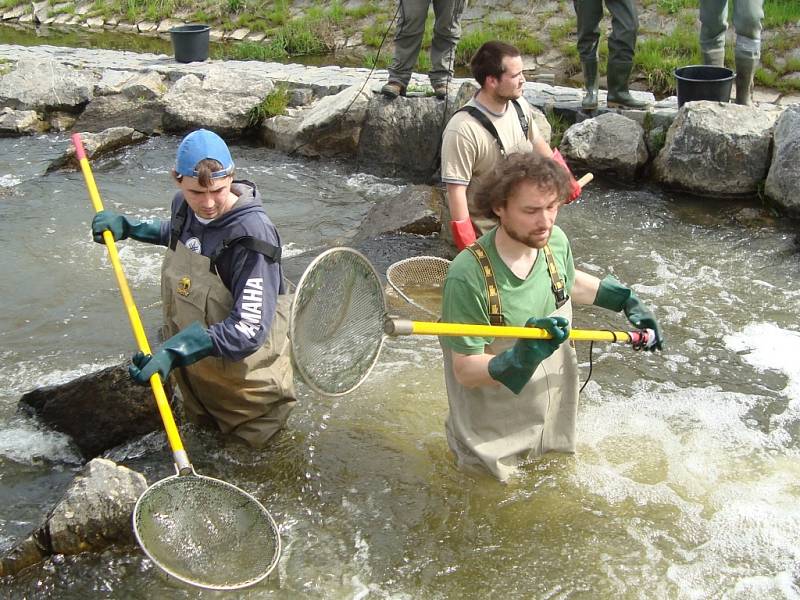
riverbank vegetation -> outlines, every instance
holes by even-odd
[[[224,34],[246,28],[251,38],[229,46],[224,57],[245,60],[278,60],[296,56],[324,56],[344,53],[360,55],[363,66],[385,68],[391,60],[391,44],[396,5],[394,0],[365,1],[279,0],[86,0],[82,2],[49,2],[48,15],[74,14],[83,19],[98,18],[107,23],[175,20],[207,23]],[[579,84],[580,65],[575,42],[576,21],[571,1],[559,0],[555,2],[530,2],[497,10],[468,8],[463,20],[463,33],[456,51],[456,67],[466,67],[474,51],[488,39],[502,39],[517,45],[525,55],[535,59],[540,68],[555,72],[561,83]],[[640,0],[640,34],[635,61],[638,84],[660,96],[674,93],[674,71],[676,67],[700,62],[696,0]],[[756,83],[783,92],[800,91],[800,4],[796,0],[765,0],[765,10],[762,64],[756,75]],[[433,32],[433,15],[431,10],[416,71],[426,72],[430,66],[428,52]],[[32,4],[16,0],[0,0],[0,8],[6,10]],[[600,47],[601,60],[607,56],[606,32],[603,28]],[[726,61],[733,66],[732,48],[729,43]]]

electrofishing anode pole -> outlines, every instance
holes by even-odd
[[[549,339],[553,336],[544,329],[533,327],[502,326],[416,321],[393,318],[387,318],[384,323],[384,331],[387,335],[396,336],[418,335],[455,336],[538,339]],[[628,343],[637,349],[651,347],[656,341],[656,336],[654,331],[650,329],[626,331],[570,329],[568,339],[582,341]]]
[[[122,268],[113,235],[110,230],[104,230],[103,236],[128,316],[138,348],[142,352],[146,354],[152,354],[140,317]],[[192,468],[178,432],[158,371],[150,379],[150,383],[172,452],[174,460],[180,474],[192,473]],[[75,133],[71,137],[91,201],[96,213],[104,210],[102,202],[79,133]]]

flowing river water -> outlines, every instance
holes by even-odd
[[[508,485],[456,470],[448,452],[443,425],[447,404],[437,342],[423,337],[389,340],[368,382],[349,395],[335,399],[317,396],[300,384],[301,398],[285,433],[272,448],[254,452],[187,425],[181,433],[197,472],[233,483],[260,499],[279,523],[285,549],[277,569],[264,583],[238,593],[201,592],[165,577],[136,547],[53,559],[0,583],[3,598],[106,598],[799,598],[800,582],[800,258],[792,226],[771,218],[755,204],[680,198],[652,189],[618,190],[595,181],[579,202],[563,209],[558,221],[571,238],[578,267],[601,276],[610,268],[656,310],[667,338],[666,352],[654,355],[610,345],[594,345],[592,377],[581,396],[576,455],[547,455]],[[34,387],[62,382],[124,360],[135,348],[105,250],[90,240],[91,208],[80,173],[45,173],[46,166],[69,143],[65,135],[0,140],[0,507],[0,552],[36,527],[82,465],[69,440],[16,413],[18,397]],[[286,256],[324,248],[351,237],[371,204],[403,184],[357,173],[339,164],[293,160],[264,149],[233,145],[239,175],[256,182],[283,237]],[[166,217],[173,188],[168,173],[178,139],[165,135],[93,165],[105,206],[139,216]],[[151,341],[161,319],[158,292],[160,249],[124,241],[120,254]],[[171,473],[171,456],[159,431],[111,453],[110,458],[144,472],[151,483]],[[625,319],[601,310],[578,308],[575,326],[625,328]],[[579,346],[582,378],[588,374],[589,347]]]

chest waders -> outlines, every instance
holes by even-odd
[[[220,357],[207,357],[193,364],[173,371],[182,395],[187,418],[198,425],[213,428],[242,439],[253,447],[262,447],[283,427],[295,403],[295,396],[288,335],[288,320],[292,295],[279,295],[271,328],[263,346],[251,355],[235,362]],[[207,327],[228,317],[233,305],[233,298],[216,273],[212,271],[210,258],[187,249],[179,240],[172,251],[168,247],[162,268],[161,290],[163,306],[165,340],[194,321],[199,321]]]
[[[579,386],[576,354],[572,342],[561,344],[555,352],[538,366],[531,379],[517,396],[503,385],[466,388],[457,381],[453,366],[452,351],[443,345],[446,384],[450,409],[446,424],[448,443],[460,467],[484,467],[500,480],[505,480],[514,474],[519,466],[549,451],[574,453]],[[556,298],[557,309],[548,316],[563,316],[572,321],[572,305],[565,293],[563,281],[558,274],[550,249],[546,247],[543,252],[551,279],[551,291]],[[487,284],[487,293],[493,325],[501,313],[500,298],[494,285],[492,267],[478,243],[469,247],[481,265]],[[486,352],[495,355],[513,346],[515,339],[495,338],[494,342],[486,347]]]

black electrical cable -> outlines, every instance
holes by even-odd
[[[583,392],[584,389],[590,380],[592,375],[593,365],[593,351],[594,341],[591,340],[589,350],[589,372],[585,381],[579,390],[579,394]]]

